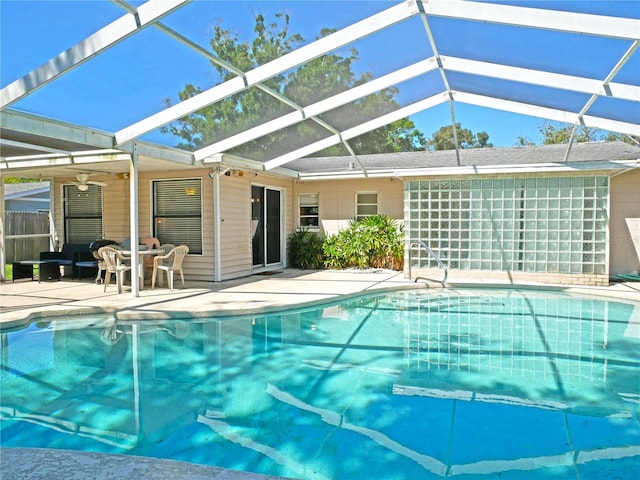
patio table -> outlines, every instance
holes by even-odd
[[[37,264],[39,268],[38,282],[40,283],[42,279],[49,280],[60,280],[60,265],[58,261],[54,260],[24,260],[12,262],[12,283],[17,279],[31,278],[32,281],[35,280],[34,268]]]
[[[164,254],[164,250],[160,249],[147,249],[145,250],[138,250],[138,262],[141,267],[140,269],[141,285],[140,289],[143,289],[145,278],[145,271],[144,264],[145,256],[153,256],[161,254]],[[131,257],[132,252],[129,250],[124,250],[120,252],[123,256]]]

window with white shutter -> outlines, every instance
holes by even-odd
[[[153,207],[154,237],[158,238],[162,244],[187,245],[189,249],[189,254],[202,254],[202,185],[201,178],[192,179],[159,180],[153,182]]]
[[[102,218],[103,196],[102,187],[97,185],[88,185],[87,191],[81,191],[74,185],[64,185],[64,215],[65,243],[88,243],[103,238],[103,225]]]

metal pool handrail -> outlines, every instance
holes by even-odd
[[[442,261],[439,257],[430,247],[425,241],[415,241],[410,243],[409,247],[408,256],[408,270],[409,280],[411,280],[411,265],[412,261],[411,248],[415,246],[421,246],[427,250],[427,251],[436,261],[444,270],[444,277],[441,281],[443,284],[446,283],[448,276],[448,268]],[[420,277],[416,277],[415,281],[417,281]]]

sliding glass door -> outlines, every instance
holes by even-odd
[[[252,243],[253,267],[262,267],[282,263],[282,220],[281,191],[266,187],[253,185],[251,191],[252,233]]]

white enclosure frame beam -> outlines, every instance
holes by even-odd
[[[449,97],[447,91],[424,99],[381,116],[344,131],[338,134],[331,136],[265,162],[265,170],[270,170],[288,163],[305,157],[323,149],[354,138],[398,120],[408,117],[414,114],[448,101]]]
[[[427,17],[424,13],[421,16],[422,23],[428,38],[431,49],[436,58],[440,74],[449,98],[449,106],[451,121],[454,147],[458,164],[460,164],[460,148],[458,139],[457,124],[455,114],[455,107],[451,90],[451,87],[445,70],[442,65],[439,51]]]
[[[106,149],[113,148],[113,135],[93,129],[86,128],[58,121],[27,113],[14,111],[10,109],[2,112],[0,116],[0,126],[4,129],[25,133],[31,135],[66,141],[83,145],[89,145],[97,148]]]
[[[640,86],[610,82],[594,79],[554,73],[543,71],[459,58],[442,56],[441,59],[443,67],[447,70],[531,84],[601,96],[610,96],[626,100],[640,101]]]
[[[373,33],[402,21],[418,13],[415,2],[410,1],[392,7],[300,48],[247,72],[243,77],[236,77],[142,120],[115,133],[116,143],[120,144],[133,139],[221,100],[229,96],[254,86],[279,74],[356,41]]]
[[[6,247],[5,228],[6,218],[5,202],[4,179],[0,173],[0,282],[4,282],[6,280],[5,275],[6,267]]]
[[[134,142],[130,157],[129,172],[130,204],[130,239],[131,261],[131,293],[134,298],[139,296],[140,288],[140,279],[143,278],[144,266],[140,266],[139,251],[139,216],[138,211],[139,197],[138,193],[139,169],[139,153],[137,147],[137,142]]]
[[[58,154],[70,154],[71,152],[55,148],[23,142],[13,141],[5,139],[0,138],[0,146],[4,146],[17,147],[24,149],[33,150],[43,152]]]
[[[584,34],[623,39],[640,40],[640,20],[628,18],[560,11],[460,0],[416,0],[421,2],[425,13],[429,15],[492,23]]]
[[[108,25],[62,53],[0,90],[0,110],[7,107],[106,50],[122,41],[156,21],[188,3],[192,0],[150,0],[136,9],[136,14],[128,13]]]
[[[581,124],[578,113],[544,107],[536,105],[506,100],[494,97],[463,92],[455,91],[453,93],[455,100],[464,103],[526,115],[577,125]],[[605,130],[609,130],[639,136],[640,134],[640,125],[592,116],[583,116],[583,125]]]
[[[303,108],[299,111],[295,111],[242,132],[210,145],[194,152],[195,161],[204,159],[211,156],[231,149],[247,142],[303,121],[308,118],[319,115],[394,85],[437,69],[437,64],[434,58],[430,58],[401,69],[335,95]]]
[[[3,158],[0,164],[0,171],[10,171],[28,168],[49,167],[78,165],[99,163],[121,161],[129,160],[129,154],[123,153],[100,153],[98,152],[86,155],[73,155],[46,154],[18,157],[13,157]]]

